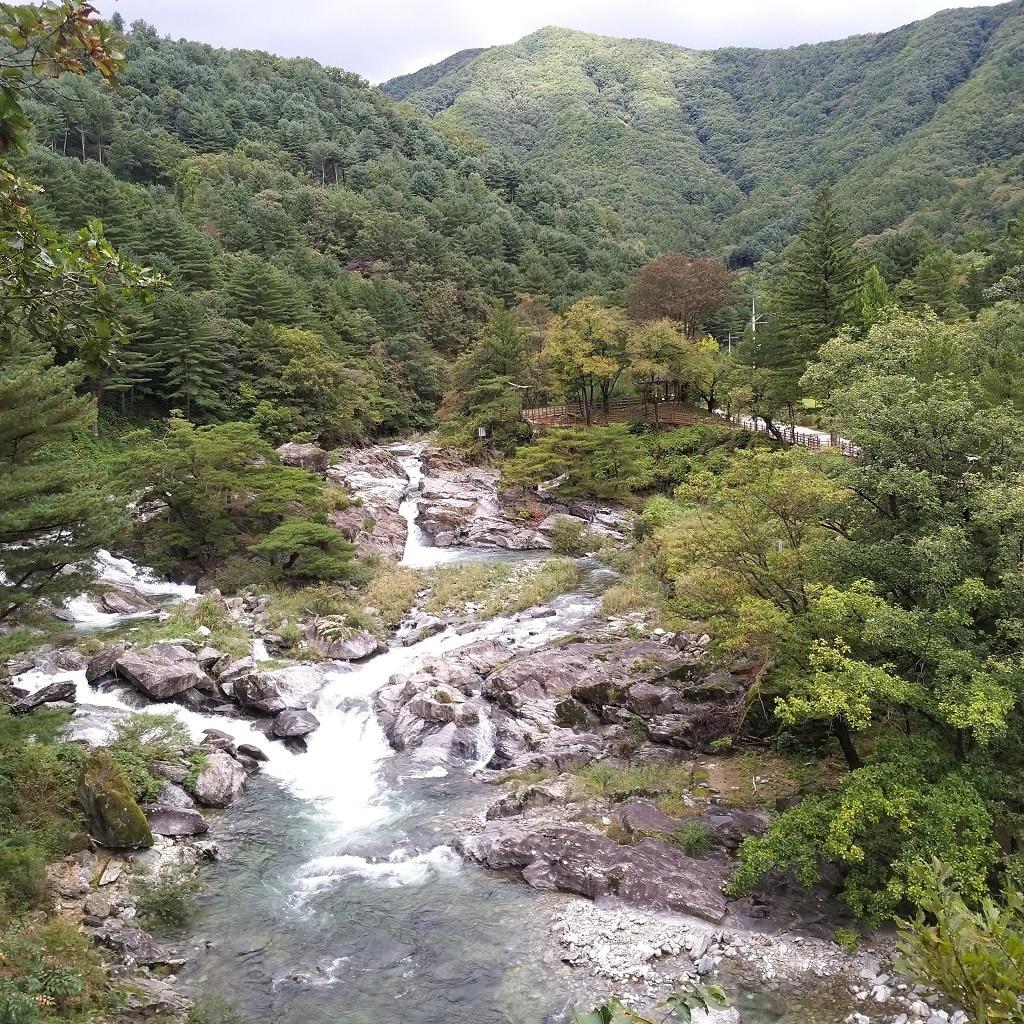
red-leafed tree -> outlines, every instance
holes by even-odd
[[[719,262],[705,257],[690,259],[681,253],[672,252],[649,262],[634,276],[629,289],[629,311],[634,320],[645,321],[669,318],[678,322],[687,336],[694,337],[714,313],[729,304],[733,297],[734,274]]]

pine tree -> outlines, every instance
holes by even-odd
[[[123,516],[112,502],[93,463],[68,456],[65,446],[70,439],[87,432],[95,416],[90,398],[74,394],[80,375],[76,365],[55,367],[52,356],[31,345],[15,353],[5,346],[0,364],[0,604],[0,622],[16,614],[21,607],[45,595],[55,601],[81,590],[87,581],[89,556],[97,547],[108,545]]]
[[[810,217],[786,253],[777,302],[786,368],[798,378],[823,344],[833,338],[844,328],[858,322],[860,313],[859,297],[864,275],[864,264],[854,247],[854,234],[848,218],[836,202],[830,189],[824,187],[816,194]]]
[[[170,291],[157,298],[150,308],[148,319],[141,332],[142,342],[152,373],[152,380],[145,389],[168,406],[179,410],[186,419],[204,420],[221,416],[227,412],[232,358],[227,333],[197,298]]]
[[[281,325],[298,325],[305,321],[288,277],[258,257],[247,255],[238,259],[228,283],[228,292],[232,315],[249,324],[261,321]]]
[[[885,311],[893,307],[894,303],[890,288],[875,265],[871,264],[868,268],[860,292],[860,321],[862,329],[866,332],[881,319]]]

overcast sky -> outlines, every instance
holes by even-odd
[[[697,48],[739,45],[773,47],[838,38],[860,32],[884,31],[952,6],[981,6],[977,3],[922,0],[617,0],[358,0],[100,0],[98,6],[108,16],[118,9],[127,23],[142,17],[162,33],[226,46],[262,49],[289,56],[308,56],[358,73],[375,83],[435,62],[460,49],[509,43],[548,24],[610,35],[651,38]]]

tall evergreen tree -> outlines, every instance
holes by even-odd
[[[798,377],[823,344],[833,338],[844,328],[857,322],[860,314],[859,295],[864,276],[864,261],[854,247],[854,233],[847,215],[837,203],[829,188],[822,188],[814,198],[810,217],[786,253],[777,300],[782,348],[780,355],[785,368]]]
[[[67,443],[95,422],[92,400],[75,394],[82,375],[78,361],[55,366],[55,350],[99,361],[123,330],[119,297],[145,290],[146,276],[114,253],[96,224],[67,239],[41,224],[28,208],[32,190],[0,158],[0,621],[8,620],[37,598],[59,599],[82,587],[88,574],[89,553],[110,540],[121,514],[94,465],[68,456]],[[26,145],[29,128],[21,103],[30,83],[30,71],[42,67],[82,72],[81,52],[90,53],[90,64],[106,75],[113,74],[114,62],[106,49],[107,31],[92,18],[93,8],[68,3],[56,6],[9,8],[0,24],[0,42],[5,48],[5,73],[0,83],[0,153]]]
[[[281,325],[299,325],[306,319],[300,312],[300,303],[287,276],[258,257],[247,255],[238,259],[228,283],[228,295],[233,315],[249,324],[261,321]]]
[[[148,318],[140,333],[153,370],[151,382],[146,387],[147,391],[169,406],[180,410],[186,419],[202,420],[224,414],[228,407],[231,355],[227,334],[198,299],[170,290],[157,298],[150,309]]]

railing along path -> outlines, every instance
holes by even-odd
[[[601,426],[617,422],[640,422],[670,426],[685,426],[705,424],[764,434],[774,439],[813,450],[827,451],[853,458],[860,458],[860,449],[849,440],[833,436],[821,431],[776,423],[775,428],[778,434],[772,432],[761,419],[750,417],[730,417],[723,413],[708,413],[674,400],[653,401],[647,402],[637,398],[614,398],[609,401],[607,411],[600,403],[591,410],[591,426]],[[533,427],[581,427],[586,425],[586,418],[580,402],[523,409],[521,417]]]

